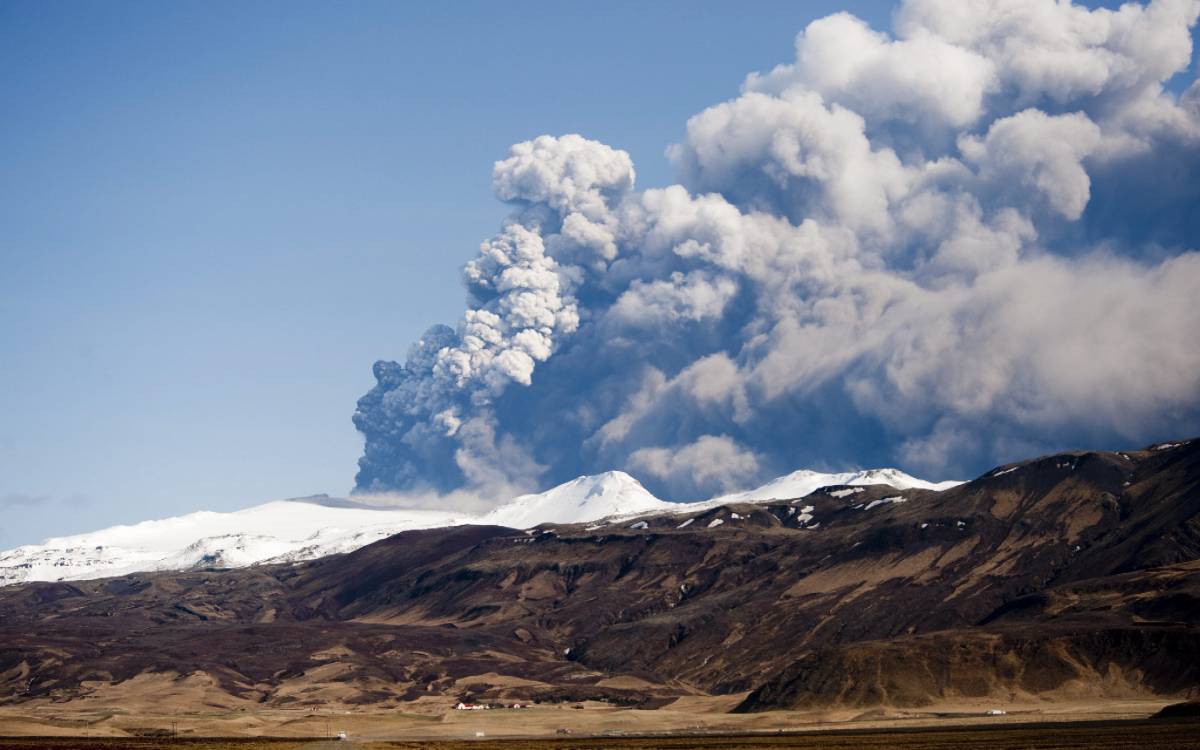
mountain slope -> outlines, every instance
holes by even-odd
[[[921,705],[968,698],[998,704],[1049,698],[1183,696],[1200,687],[1200,445],[1195,441],[1162,450],[1062,454],[1006,467],[944,492],[871,485],[827,487],[799,500],[718,505],[522,531],[493,525],[408,531],[347,554],[294,564],[224,571],[142,574],[102,581],[28,584],[0,589],[0,702],[100,700],[118,683],[126,695],[153,674],[189,675],[211,681],[212,699],[225,705],[303,706],[451,702],[460,698],[570,700],[591,698],[653,707],[680,695],[750,693],[739,710],[824,706]]]

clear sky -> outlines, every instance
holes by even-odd
[[[577,132],[631,152],[642,188],[673,181],[663,148],[682,137],[687,116],[736,94],[744,75],[791,59],[793,37],[808,21],[841,8],[887,29],[890,2],[638,2],[402,3],[0,2],[0,519],[0,549],[101,526],[202,509],[233,509],[280,497],[349,491],[362,442],[349,421],[356,399],[372,385],[371,363],[397,357],[432,322],[453,323],[464,308],[459,269],[508,212],[489,190],[490,167],[514,143],[540,134]]]

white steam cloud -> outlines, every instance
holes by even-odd
[[[398,362],[376,363],[377,386],[360,400],[354,421],[367,440],[357,485],[363,491],[547,486],[589,471],[627,468],[662,495],[684,500],[726,490],[805,465],[827,467],[891,463],[929,474],[967,475],[1026,452],[1193,433],[1200,424],[1200,252],[1200,83],[1176,97],[1164,84],[1189,67],[1200,0],[1160,0],[1099,11],[1053,0],[909,0],[897,10],[894,34],[885,34],[844,13],[815,21],[797,36],[795,61],[747,78],[740,95],[691,117],[684,141],[668,149],[682,184],[638,193],[628,154],[574,134],[519,143],[493,169],[493,189],[515,211],[464,270],[469,306],[457,327],[435,326]]]

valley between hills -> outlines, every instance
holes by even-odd
[[[883,485],[827,486],[804,497],[704,504],[689,512],[654,512],[580,524],[547,524],[524,530],[491,524],[405,531],[349,553],[279,564],[131,574],[107,579],[26,583],[0,588],[0,734],[7,735],[261,735],[320,737],[331,729],[375,738],[555,735],[561,729],[592,735],[729,732],[1142,718],[1200,694],[1200,442],[1193,439],[1122,452],[1072,452],[1011,464],[944,491]],[[459,702],[497,706],[485,711],[455,711]]]

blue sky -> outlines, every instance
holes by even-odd
[[[430,323],[454,322],[464,309],[459,269],[508,212],[489,190],[490,168],[512,143],[545,133],[577,132],[631,152],[642,188],[673,181],[663,148],[680,139],[688,116],[735,94],[746,73],[790,60],[794,34],[815,18],[843,8],[887,29],[890,2],[637,3],[302,3],[55,3],[6,1],[0,3],[0,460],[0,549],[105,525],[202,509],[232,509],[275,498],[350,489],[362,442],[349,421],[356,399],[373,384],[370,367],[377,358],[398,358]]]
[[[884,3],[757,3],[751,13],[732,3],[536,3],[57,3],[5,1],[0,10],[0,329],[0,548],[44,537],[201,508],[228,509],[283,496],[349,490],[362,442],[348,419],[378,357],[399,357],[429,323],[454,321],[463,308],[459,269],[508,211],[489,191],[490,167],[513,143],[543,133],[579,132],[631,151],[644,187],[671,181],[663,148],[680,137],[687,116],[734,93],[745,73],[788,59],[794,34],[810,19],[842,7],[882,23],[889,13]]]

